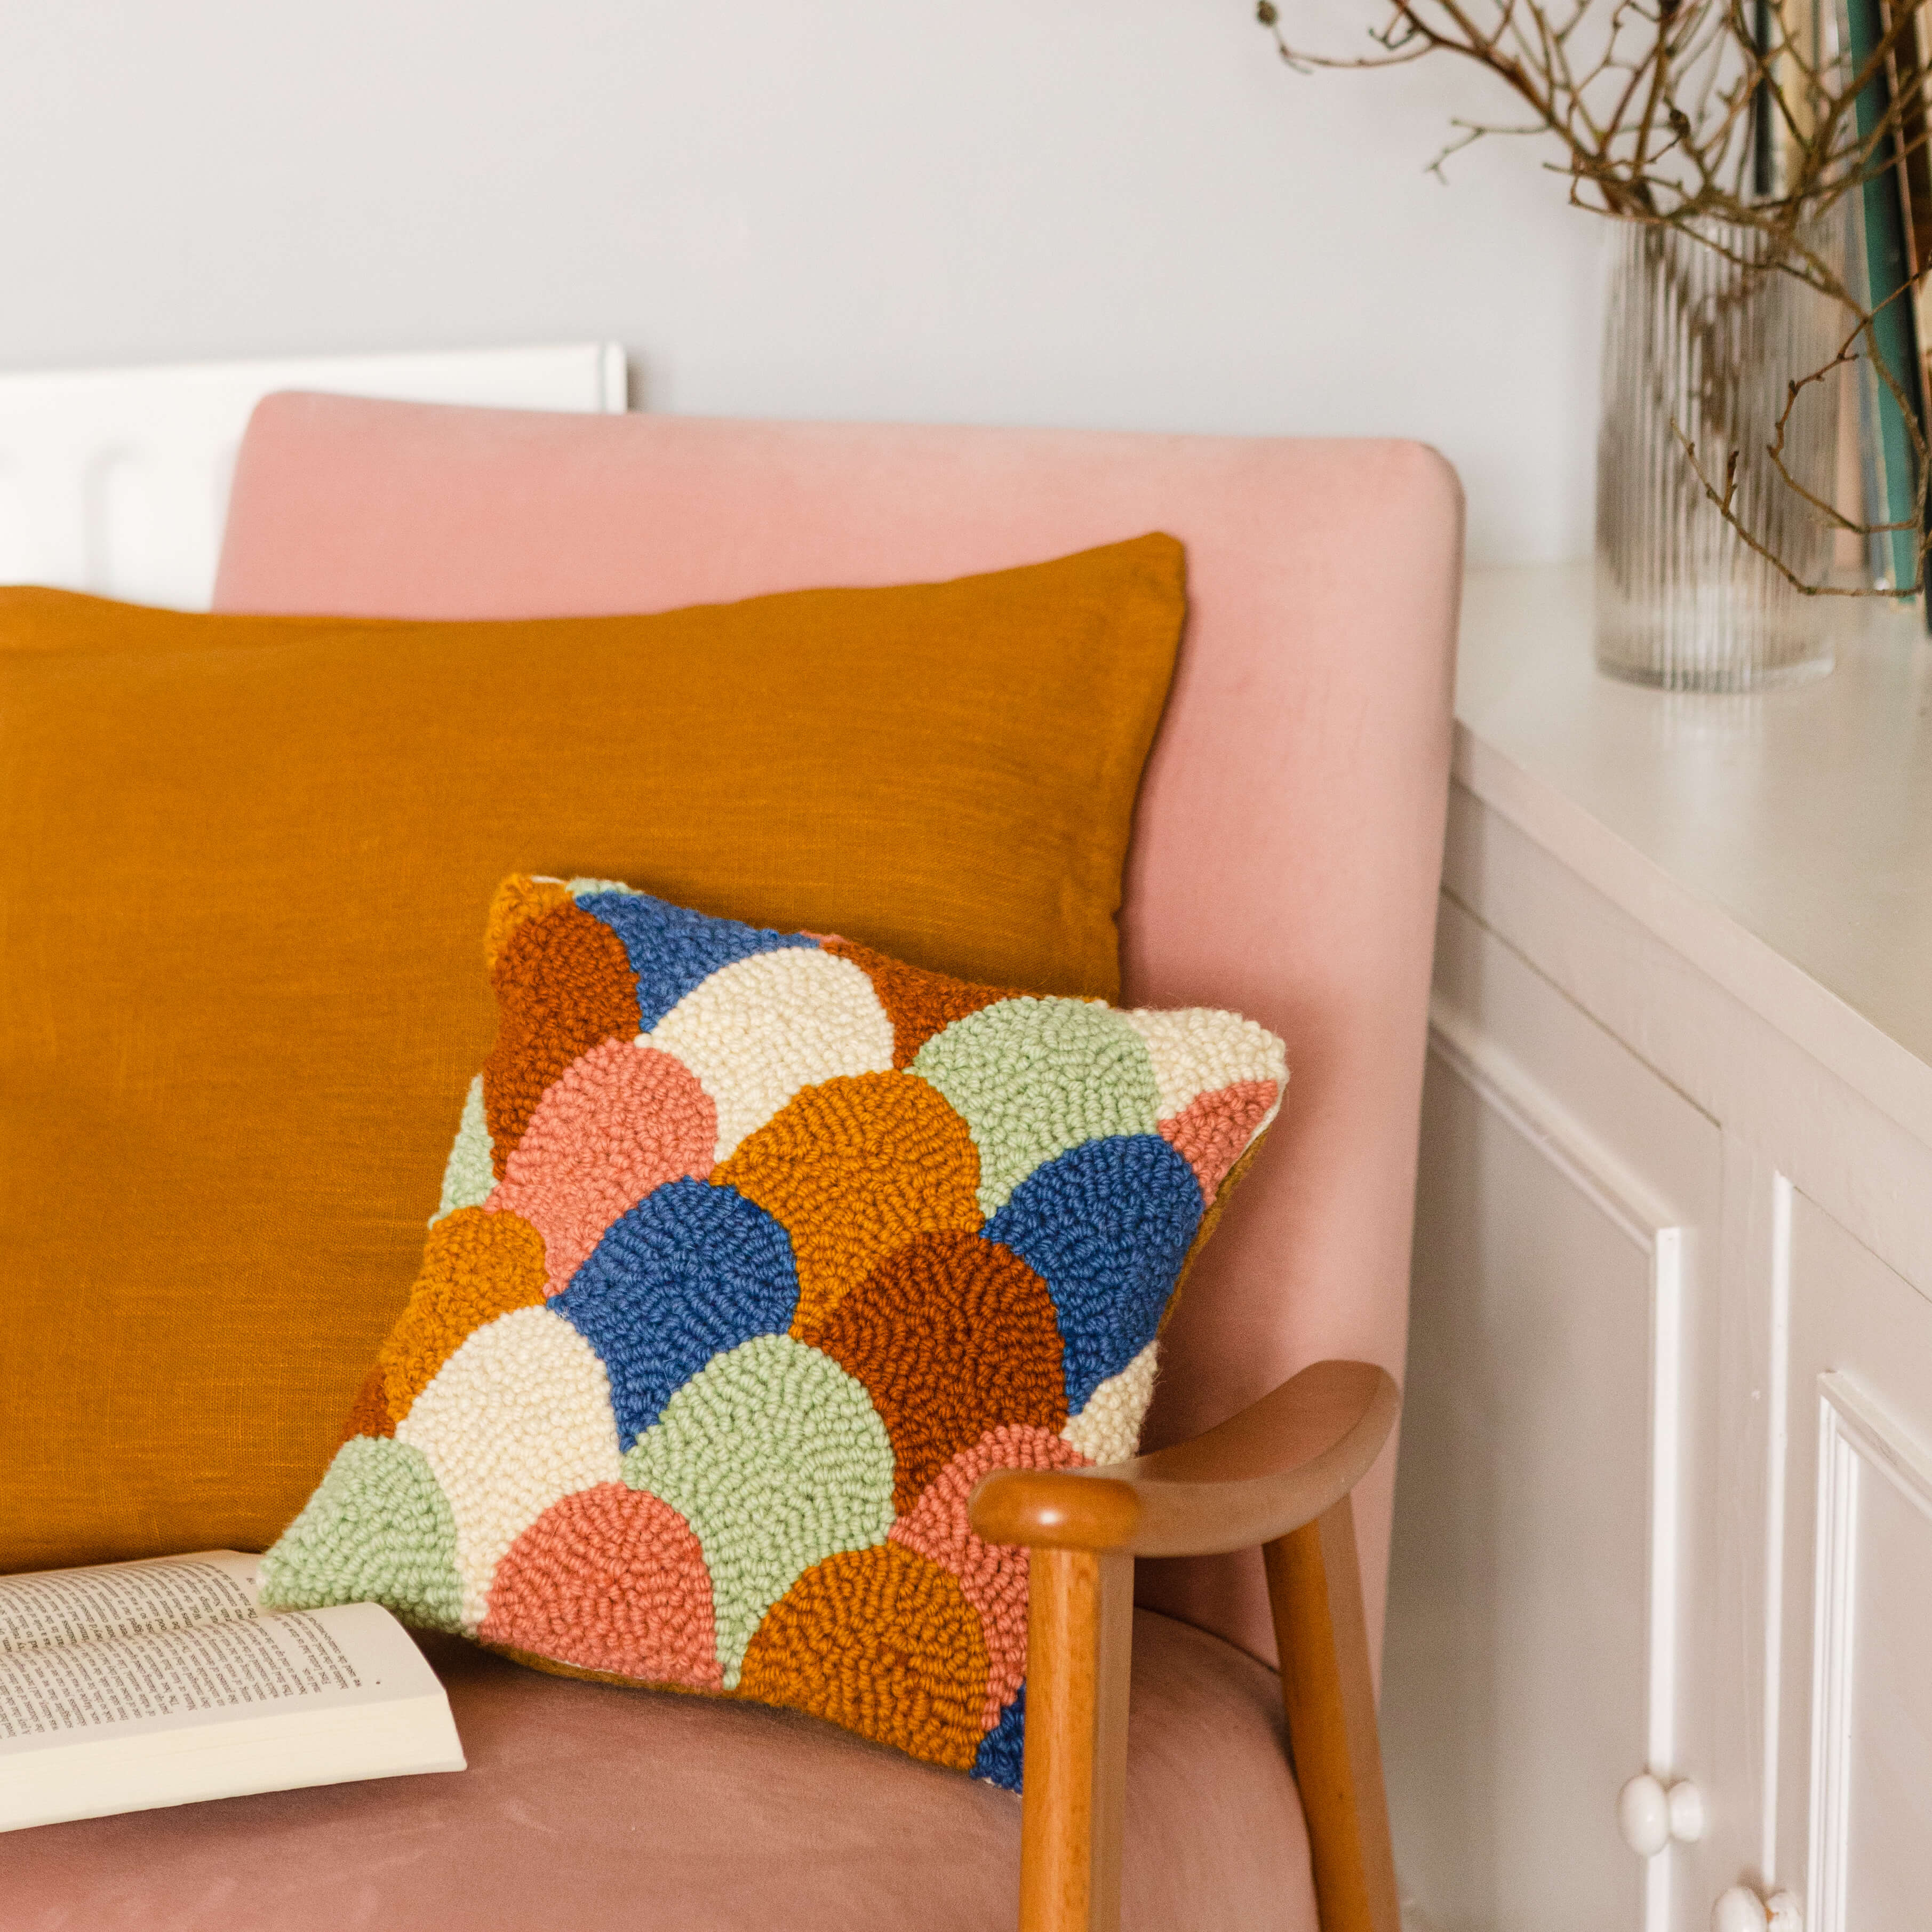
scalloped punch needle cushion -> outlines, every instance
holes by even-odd
[[[416,1288],[354,1402],[348,1436],[314,1495],[262,1562],[264,1600],[293,1608],[369,1598],[535,1664],[797,1708],[915,1755],[1018,1788],[1023,1724],[1028,1556],[974,1535],[967,1500],[989,1469],[1105,1464],[1132,1454],[1154,1385],[1160,1330],[1186,1264],[1282,1103],[1287,1074],[1281,1040],[1233,1012],[1120,1010],[1093,999],[1032,996],[905,965],[859,943],[704,916],[604,880],[517,878],[497,894],[484,949],[500,1012],[496,1041],[468,1094]]]
[[[0,590],[0,1572],[214,1547],[263,1548],[315,1486],[336,1444],[335,1423],[408,1296],[448,1131],[447,1096],[482,1060],[494,1022],[474,937],[498,883],[538,850],[570,872],[621,877],[740,920],[842,931],[927,968],[1070,994],[1114,993],[1123,865],[1142,770],[1167,694],[1186,607],[1180,546],[1155,536],[1030,567],[939,584],[792,592],[640,616],[441,622],[184,614],[44,590]],[[581,1046],[530,1015],[524,1093],[502,1090],[492,1131],[507,1136]],[[582,1024],[604,1024],[627,976],[615,940],[586,958]],[[706,1132],[692,1119],[636,1162],[676,1161]],[[553,1264],[602,1226],[590,1207],[578,1234],[550,1222]],[[629,1081],[680,1080],[662,1060],[622,1066]]]

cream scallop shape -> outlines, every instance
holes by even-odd
[[[1150,1342],[1121,1370],[1096,1385],[1082,1410],[1061,1430],[1061,1438],[1095,1465],[1102,1466],[1127,1460],[1136,1453],[1141,1430],[1150,1400],[1157,1369],[1158,1340]]]
[[[1159,1119],[1164,1123],[1183,1112],[1199,1095],[1241,1082],[1272,1080],[1277,1085],[1277,1101],[1261,1125],[1273,1120],[1288,1077],[1283,1043],[1265,1028],[1233,1012],[1198,1008],[1174,1010],[1134,1010],[1121,1016],[1145,1042],[1155,1073]]]
[[[517,1537],[562,1497],[621,1478],[621,1463],[606,1370],[596,1354],[570,1323],[544,1307],[517,1309],[474,1331],[417,1396],[395,1439],[421,1451],[447,1498],[455,1525],[463,1627],[472,1634],[482,1620],[497,1565]]]
[[[802,1089],[832,1078],[892,1070],[893,1028],[868,976],[850,961],[815,949],[788,946],[740,959],[716,970],[637,1042],[676,1056],[694,1074],[718,1108],[717,1160],[725,1161],[745,1138],[770,1120]]]

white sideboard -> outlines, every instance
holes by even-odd
[[[1927,1932],[1932,1926],[1932,656],[1915,614],[1868,604],[1832,605],[1840,664],[1823,682],[1750,698],[1664,695],[1610,682],[1593,673],[1588,568],[1478,573],[1466,598],[1453,796],[1438,934],[1382,1720],[1398,1858],[1415,1932]]]

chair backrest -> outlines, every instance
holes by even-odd
[[[1125,995],[1136,1004],[1226,1004],[1261,1019],[1288,1042],[1292,1074],[1285,1115],[1208,1250],[1170,1326],[1148,1441],[1156,1445],[1208,1426],[1314,1359],[1355,1356],[1402,1372],[1426,1000],[1448,780],[1462,503],[1454,472],[1430,450],[1408,443],[551,416],[282,394],[259,406],[238,460],[216,608],[458,618],[651,610],[807,586],[881,584],[998,569],[1159,529],[1181,538],[1189,554],[1191,614],[1174,687],[1140,797],[1122,919]],[[1274,1658],[1258,1558],[1248,1556],[1142,1566],[1140,1598]],[[1372,1640],[1378,1642],[1393,1476],[1393,1448],[1358,1498]]]

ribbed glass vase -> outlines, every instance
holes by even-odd
[[[1825,601],[1801,594],[1746,545],[1707,497],[1672,427],[1695,446],[1700,464],[1721,489],[1730,452],[1739,452],[1734,506],[1741,520],[1808,583],[1822,582],[1831,562],[1832,533],[1822,518],[1780,478],[1766,454],[1792,381],[1832,362],[1842,329],[1835,305],[1784,272],[1743,265],[1766,260],[1763,238],[1750,229],[1712,229],[1720,249],[1670,226],[1622,224],[1605,329],[1597,515],[1597,661],[1604,672],[1672,690],[1745,691],[1826,674],[1832,664]],[[1787,428],[1783,458],[1792,477],[1826,502],[1832,499],[1837,464],[1838,384],[1826,381],[1806,388]]]

